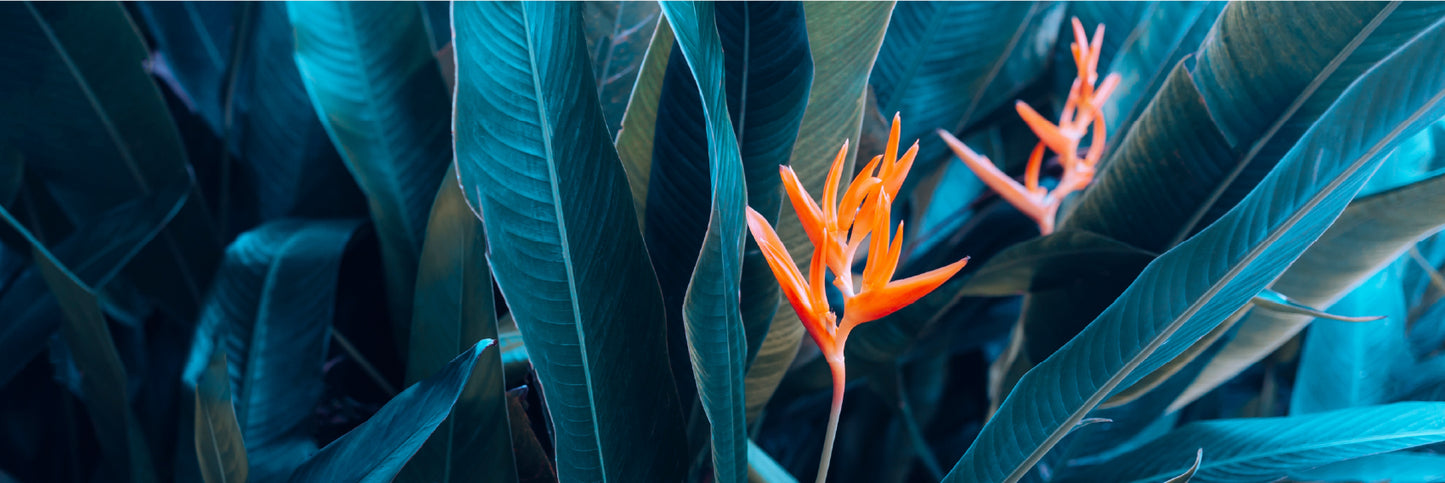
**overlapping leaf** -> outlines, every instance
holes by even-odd
[[[667,362],[662,301],[629,199],[627,182],[605,125],[583,39],[580,4],[538,3],[456,3],[453,10],[458,82],[454,118],[457,171],[469,206],[484,215],[489,263],[534,362],[552,418],[558,477],[565,481],[676,481],[683,478],[686,462],[681,410]]]
[[[1282,273],[1330,225],[1393,147],[1445,111],[1445,68],[1422,69],[1423,60],[1445,55],[1445,20],[1440,20],[1374,69],[1342,96],[1280,164],[1239,206],[1200,233],[1152,262],[1119,298],[1074,339],[1024,376],[945,481],[1016,481],[1076,423],[1114,391],[1128,386],[1183,352]],[[1196,263],[1205,254],[1216,263]],[[1355,121],[1362,118],[1378,120],[1367,125]]]
[[[388,307],[401,334],[411,315],[412,297],[427,215],[451,156],[449,120],[450,97],[432,51],[422,10],[417,4],[394,2],[296,2],[286,4],[295,36],[295,60],[310,100],[330,137],[367,199],[380,242],[387,275]]]

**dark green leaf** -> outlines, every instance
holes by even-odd
[[[652,164],[654,137],[659,100],[674,40],[670,24],[665,21],[657,22],[638,74],[636,83],[631,92],[617,137],[616,146],[626,172],[639,222],[646,220],[647,195]]]
[[[564,481],[681,481],[686,464],[682,414],[667,362],[661,292],[651,271],[620,162],[608,136],[586,52],[579,4],[539,3],[455,3],[453,13],[458,80],[455,116],[457,169],[469,206],[483,214],[492,271],[522,334],[543,388],[554,429],[558,477]]]
[[[1425,61],[1445,54],[1445,20],[1441,20],[1351,87],[1260,186],[1224,218],[1152,262],[1118,299],[1065,346],[1023,377],[945,481],[1017,481],[1086,414],[1118,389],[1124,389],[1188,349],[1287,269],[1331,224],[1394,146],[1418,131],[1445,110],[1445,68],[1421,68]],[[1372,123],[1357,123],[1362,118],[1377,120]],[[1203,256],[1215,262],[1200,265]]]
[[[477,381],[474,366],[488,351],[495,360],[497,348],[494,340],[486,339],[456,357],[440,371],[397,395],[364,423],[326,446],[300,466],[290,478],[291,482],[390,482],[450,412],[467,385]],[[497,430],[502,421],[492,421],[492,428],[477,428],[478,431]]]
[[[252,478],[260,482],[284,478],[316,448],[307,425],[324,389],[322,370],[333,320],[338,273],[345,249],[359,225],[359,221],[320,221],[280,220],[243,234],[228,247],[215,284],[207,299],[185,371],[186,380],[194,382],[204,372],[214,351],[225,351],[229,362],[236,417],[244,436]]]
[[[1152,2],[1138,23],[1127,35],[1109,65],[1107,72],[1120,75],[1120,82],[1113,94],[1100,108],[1106,121],[1107,133],[1112,133],[1109,153],[1118,146],[1148,103],[1161,88],[1170,70],[1186,56],[1195,53],[1227,3],[1220,1]],[[1126,33],[1111,31],[1105,40]]]
[[[788,162],[812,196],[821,196],[831,161],[845,138],[855,148],[850,150],[843,173],[853,173],[866,96],[867,80],[882,42],[894,2],[803,2],[809,47],[815,66],[813,83],[799,129],[799,135]],[[748,421],[755,421],[773,394],[787,369],[791,364],[804,334],[804,329],[792,307],[782,300],[749,369],[745,381]],[[783,203],[775,224],[778,235],[799,265],[805,267],[812,254],[812,246],[790,203]]]
[[[388,304],[397,333],[405,335],[412,308],[412,293],[425,231],[425,221],[443,174],[451,161],[450,98],[429,43],[421,9],[416,4],[396,2],[298,2],[286,4],[295,36],[295,59],[311,101],[332,141],[367,198],[380,243],[387,276]]]
[[[1265,482],[1277,480],[1296,471],[1359,457],[1445,441],[1445,403],[1400,403],[1332,411],[1302,416],[1216,420],[1189,424],[1154,441],[1145,447],[1123,455],[1088,472],[1078,474],[1074,481],[1160,481],[1186,469],[1187,455],[1203,448],[1204,457],[1194,476],[1194,481]]]
[[[195,396],[195,428],[194,443],[203,479],[207,483],[242,483],[247,481],[248,465],[243,439],[232,404],[231,386],[224,351],[214,351],[205,370],[196,381]]]
[[[1070,285],[1081,279],[1086,280],[1117,267],[1127,271],[1137,271],[1155,258],[1154,254],[1088,231],[1063,230],[1058,232],[1013,246],[987,260],[965,283],[960,293],[973,296],[1000,296],[1052,289]]]
[[[468,208],[454,171],[449,170],[433,205],[418,274],[407,366],[407,383],[419,381],[443,368],[450,358],[483,339],[499,340],[491,276],[486,260],[486,245],[481,222]],[[505,425],[507,409],[501,348],[483,353],[474,370],[473,379],[464,390],[450,416],[408,464],[399,479],[403,481],[510,481],[517,480],[511,449],[511,437]]]
[[[104,316],[96,293],[41,247],[35,244],[33,251],[37,266],[46,283],[62,302],[61,309],[65,316],[60,331],[80,372],[86,376],[81,379],[84,400],[102,448],[112,464],[116,465],[123,480],[135,483],[158,482],[147,443],[139,422],[130,408],[127,385],[126,369],[122,363]]]
[[[913,170],[920,173],[931,173],[943,159],[947,148],[934,132],[937,128],[961,133],[993,110],[1009,103],[1016,94],[1042,74],[1049,61],[1065,12],[1061,5],[1042,2],[941,2],[901,2],[894,8],[888,30],[869,81],[874,90],[879,112],[886,119],[899,112],[904,118],[899,142],[905,146],[918,139],[921,147]],[[901,193],[908,193],[921,177],[915,176],[906,182]]]
[[[39,176],[71,222],[92,219],[116,205],[145,197],[189,177],[186,153],[164,100],[144,66],[148,53],[139,33],[118,2],[73,3],[11,3],[0,7],[0,42],[8,46],[0,55],[0,63],[13,67],[14,74],[0,78],[0,91],[11,93],[0,100],[0,141],[21,151],[29,171]],[[138,264],[127,273],[144,293],[156,299],[169,314],[184,321],[192,319],[219,255],[219,243],[207,214],[199,203],[189,203],[177,214],[173,224],[137,255]]]

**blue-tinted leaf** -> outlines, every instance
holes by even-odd
[[[457,169],[469,206],[483,214],[492,271],[521,332],[543,389],[554,430],[558,477],[563,481],[681,481],[686,463],[682,415],[667,362],[661,292],[652,274],[621,165],[606,130],[583,40],[580,4],[538,3],[455,3],[453,13],[458,78],[455,117]]]
[[[1080,334],[1023,377],[945,481],[1016,481],[1074,425],[1111,393],[1129,386],[1185,351],[1276,278],[1324,232],[1373,173],[1391,149],[1445,111],[1445,68],[1422,68],[1428,60],[1445,54],[1445,20],[1441,20],[1354,85],[1257,189],[1218,222],[1153,261],[1132,285]],[[1376,119],[1376,123],[1358,123],[1361,118]],[[1197,263],[1205,257],[1215,263]]]
[[[1390,401],[1394,391],[1393,374],[1413,363],[1406,340],[1406,306],[1397,268],[1391,265],[1372,276],[1330,308],[1333,313],[1356,316],[1375,315],[1387,316],[1383,320],[1368,322],[1350,322],[1331,320],[1316,320],[1306,336],[1290,405],[1290,415],[1302,414],[1385,403]]]
[[[186,153],[161,93],[143,66],[148,54],[142,39],[119,3],[103,2],[67,4],[47,3],[9,3],[0,8],[0,43],[9,46],[0,53],[0,62],[11,67],[13,74],[0,78],[0,91],[13,94],[0,99],[0,142],[22,152],[29,172],[39,177],[71,222],[89,220],[122,203],[143,198],[189,177]],[[157,241],[136,255],[138,262],[128,273],[143,293],[157,300],[171,315],[183,320],[192,319],[221,248],[209,218],[200,203],[190,203],[177,214],[173,227],[157,235]]]
[[[334,314],[338,270],[347,245],[360,223],[356,221],[322,221],[280,220],[240,235],[229,247],[207,299],[185,371],[185,379],[194,383],[208,366],[213,351],[226,351],[237,420],[243,433],[251,467],[249,473],[256,481],[270,481],[285,477],[316,448],[307,425],[323,391],[322,370]]]
[[[398,332],[404,335],[410,315],[418,261],[422,247],[427,216],[451,157],[449,116],[450,97],[430,47],[422,11],[416,4],[397,2],[296,2],[286,4],[295,36],[295,57],[302,79],[324,127],[367,198],[380,243],[387,276],[388,306]]]
[[[942,161],[947,148],[934,132],[938,129],[960,132],[970,127],[990,112],[1013,101],[1013,96],[1042,74],[1050,59],[1065,12],[1061,5],[1044,2],[939,2],[901,2],[895,8],[869,82],[874,90],[879,113],[888,119],[898,112],[904,117],[899,142],[905,146],[918,139],[920,147],[914,171],[929,174]],[[901,193],[908,193],[923,176],[912,176],[906,183]]]
[[[1353,288],[1392,262],[1422,238],[1445,226],[1445,214],[1435,208],[1445,202],[1445,172],[1430,179],[1383,193],[1355,200],[1321,238],[1270,287],[1302,304],[1315,307],[1329,306],[1342,298]],[[1174,406],[1181,407],[1271,353],[1310,323],[1311,316],[1276,312],[1256,312],[1243,321],[1236,334]]]
[[[1390,156],[1383,167],[1376,174],[1362,191],[1361,196],[1367,196],[1391,190],[1428,179],[1440,174],[1445,170],[1445,119],[1437,122],[1423,132],[1419,133],[1400,145]]]
[[[890,2],[803,2],[809,46],[815,69],[813,83],[799,129],[799,134],[788,163],[807,190],[815,196],[821,195],[830,164],[845,137],[851,146],[858,146],[866,98],[867,80],[885,33],[894,3]],[[794,358],[805,331],[790,305],[780,305],[762,343],[749,367],[745,381],[749,421],[756,421]],[[812,255],[812,246],[790,203],[783,203],[775,224],[776,231],[797,264],[805,268]],[[850,150],[843,172],[851,174],[857,148]]]
[[[775,221],[783,198],[777,166],[788,163],[806,105],[813,73],[802,3],[773,2],[731,2],[716,5],[716,21],[709,17],[687,34],[705,44],[672,51],[659,102],[645,226],[648,245],[670,313],[669,344],[679,388],[692,386],[686,354],[693,353],[693,376],[703,372],[730,381],[700,381],[700,392],[735,391],[741,399],[743,369],[757,352],[779,306],[778,285],[755,243],[743,235],[743,206],[749,206]],[[698,351],[717,351],[738,342],[744,349],[701,356],[708,368],[696,368]],[[741,159],[737,176],[721,169]],[[682,28],[675,19],[671,24],[677,38],[683,38]],[[728,442],[739,455],[744,449],[740,440]],[[722,296],[741,290],[741,301]],[[711,307],[692,307],[693,303],[718,304]],[[741,275],[728,274],[740,268]],[[704,287],[717,281],[721,286]]]
[[[481,222],[469,209],[454,172],[450,169],[432,207],[417,280],[407,363],[407,383],[419,381],[443,368],[450,358],[483,339],[499,339],[491,276],[486,259],[486,245]],[[484,352],[473,371],[475,380],[467,385],[448,419],[441,424],[431,439],[406,466],[400,481],[481,481],[490,478],[509,482],[517,479],[511,448],[511,436],[504,423],[507,419],[502,357],[500,349]]]
[[[1430,483],[1445,480],[1445,455],[1410,452],[1394,452],[1352,459],[1315,468],[1291,473],[1290,479],[1302,481],[1349,482],[1364,481],[1388,481],[1392,483]]]
[[[1301,416],[1217,420],[1189,424],[1158,439],[1145,447],[1123,455],[1086,473],[1079,474],[1074,481],[1160,481],[1187,469],[1189,456],[1203,447],[1204,456],[1193,481],[1265,482],[1277,480],[1296,471],[1359,457],[1445,441],[1445,403],[1399,403],[1339,410]]]
[[[751,483],[794,483],[798,481],[763,450],[750,440],[748,444],[748,451],[749,471],[747,481]]]
[[[290,478],[291,482],[390,482],[450,412],[466,386],[475,381],[473,368],[484,354],[491,352],[491,358],[495,360],[497,347],[493,339],[485,339],[455,358],[440,371],[397,395],[364,423],[326,446],[300,466]],[[506,421],[491,421],[491,428],[477,428],[478,431],[494,431]]]

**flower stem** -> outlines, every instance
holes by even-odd
[[[833,377],[833,394],[830,415],[825,435],[825,439],[817,475],[816,483],[825,483],[829,466],[837,428],[840,417],[846,381],[845,368],[841,355],[835,360],[829,359],[828,363]]]

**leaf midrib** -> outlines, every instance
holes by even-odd
[[[1257,244],[1214,284],[1163,330],[1147,345],[1107,381],[1077,410],[1045,439],[1045,443],[1036,448],[1023,463],[1016,467],[1005,481],[1011,483],[1019,481],[1042,457],[1051,448],[1091,409],[1096,406],[1125,378],[1210,301],[1216,295],[1256,259],[1317,206],[1347,178],[1359,169],[1406,128],[1417,120],[1445,96],[1445,90],[1441,90],[1408,117],[1402,120],[1389,132],[1383,136],[1369,149],[1361,153],[1349,166],[1342,170],[1327,184]]]
[[[1245,454],[1226,459],[1202,463],[1197,470],[1201,472],[1228,468],[1232,464],[1290,454],[1372,443],[1373,442],[1434,436],[1445,435],[1445,429],[1423,430],[1405,433],[1395,433],[1384,435],[1336,440],[1331,443],[1318,443],[1295,446],[1287,446],[1283,449]],[[1132,481],[1151,481],[1156,478],[1169,476],[1166,471],[1141,478]],[[1355,456],[1360,457],[1384,453],[1379,452]]]
[[[537,107],[538,122],[544,153],[559,239],[559,244],[569,292],[580,362],[586,382],[590,420],[593,436],[597,449],[598,470],[603,482],[607,481],[599,421],[596,408],[596,398],[593,388],[591,370],[581,312],[578,300],[579,296],[575,271],[560,194],[560,184],[552,146],[554,134],[548,120],[548,110],[543,93],[532,29],[526,6],[521,4],[513,4],[520,14],[521,24],[526,41],[527,53]]]

